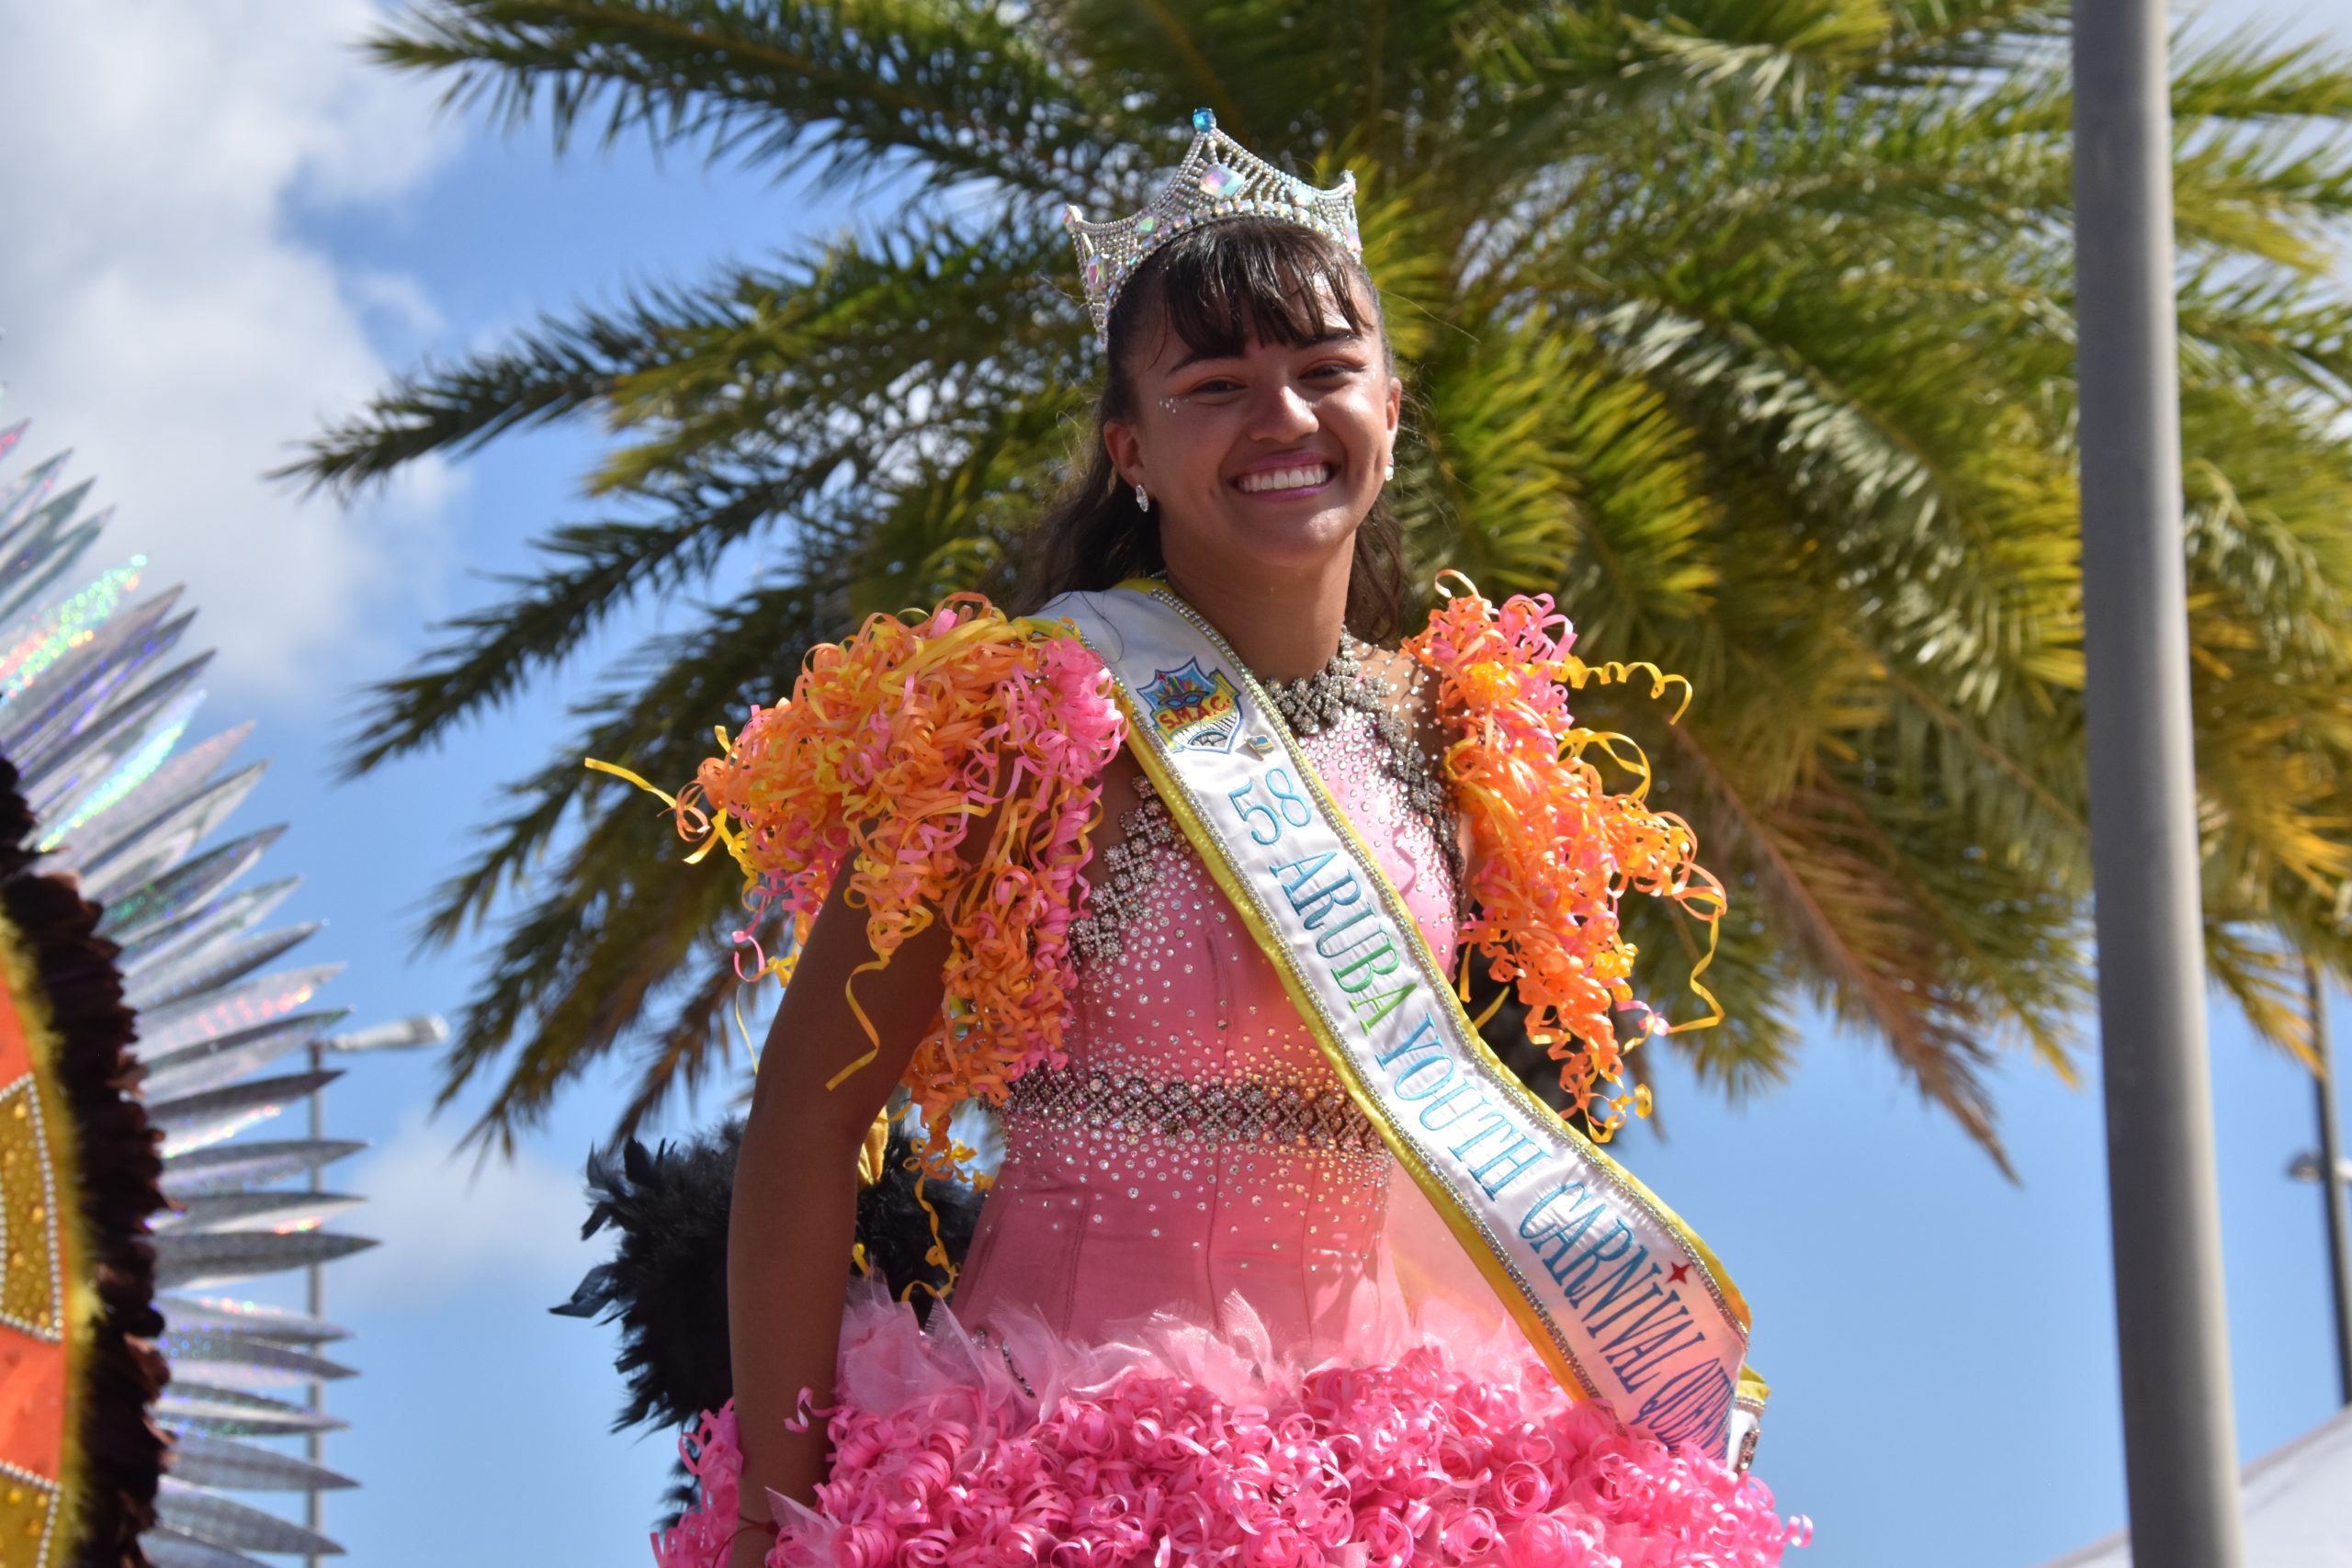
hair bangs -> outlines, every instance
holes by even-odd
[[[1167,244],[1131,282],[1114,312],[1110,337],[1115,353],[1122,349],[1135,328],[1154,316],[1194,353],[1218,357],[1239,355],[1251,339],[1295,346],[1322,340],[1333,333],[1335,309],[1347,332],[1363,334],[1374,327],[1367,311],[1368,287],[1361,267],[1336,241],[1297,224],[1274,220],[1241,219],[1205,225]]]

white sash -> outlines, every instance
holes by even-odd
[[[1524,1087],[1486,1047],[1396,892],[1322,785],[1264,692],[1215,631],[1165,585],[1143,582],[1055,598],[1037,618],[1069,625],[1111,671],[1131,728],[1131,750],[1267,956],[1352,1100],[1374,1122],[1565,1388],[1607,1404],[1625,1426],[1672,1446],[1695,1442],[1744,1465],[1761,1401],[1761,1382],[1741,1386],[1747,1309],[1718,1262],[1674,1213]]]

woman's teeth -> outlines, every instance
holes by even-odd
[[[1309,488],[1325,483],[1334,475],[1331,466],[1318,463],[1245,474],[1238,481],[1238,487],[1246,492],[1254,493],[1284,490]]]

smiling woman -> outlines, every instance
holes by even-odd
[[[684,1447],[698,1500],[657,1548],[669,1567],[997,1561],[1771,1564],[1793,1533],[1747,1469],[1763,1391],[1744,1371],[1748,1310],[1723,1267],[1683,1223],[1493,1059],[1454,995],[1452,965],[1473,948],[1517,990],[1585,1121],[1605,1139],[1635,1099],[1617,1089],[1623,1050],[1668,1026],[1633,989],[1617,902],[1632,889],[1711,923],[1722,903],[1681,821],[1604,789],[1566,694],[1591,678],[1549,601],[1453,592],[1421,633],[1388,648],[1401,600],[1396,529],[1383,502],[1403,396],[1353,237],[1351,185],[1319,192],[1250,156],[1207,117],[1175,181],[1143,214],[1106,225],[1071,219],[1108,363],[1094,452],[1046,523],[1024,620],[967,595],[811,655],[787,702],[762,710],[676,800],[682,828],[732,852],[750,879],[748,931],[786,926],[786,984],[745,1124],[728,1225],[732,1404],[699,1421]],[[1006,1148],[953,1296],[923,1314],[861,1282],[845,1311],[827,1259],[851,1257],[860,1169],[878,1175],[876,1117],[905,1121],[928,1177],[967,1175],[949,1118],[972,1098],[1002,1111]]]
[[[1276,218],[1253,218],[1193,228],[1141,264],[1107,313],[1109,361],[1087,465],[1038,526],[1025,608],[1067,591],[1107,589],[1128,578],[1167,574],[1194,588],[1225,581],[1280,601],[1293,585],[1262,572],[1270,551],[1335,576],[1350,633],[1374,642],[1394,635],[1404,598],[1400,527],[1381,493],[1391,466],[1402,398],[1372,283],[1357,259],[1335,238]],[[1329,650],[1301,648],[1307,662],[1279,673],[1304,674],[1320,666]]]

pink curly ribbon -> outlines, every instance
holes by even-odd
[[[904,1078],[920,1117],[919,1151],[942,1174],[958,1159],[945,1127],[954,1105],[975,1094],[1000,1102],[1015,1077],[1040,1062],[1057,1062],[1075,975],[1067,932],[1084,895],[1102,770],[1124,740],[1124,725],[1099,662],[1080,644],[1035,624],[1011,620],[978,595],[963,594],[912,622],[876,615],[850,641],[812,650],[787,702],[755,711],[724,755],[707,760],[675,802],[682,834],[725,842],[747,877],[745,934],[757,967],[788,979],[790,957],[768,961],[747,933],[781,913],[795,952],[844,867],[850,904],[864,910],[874,958],[853,976],[849,1002],[862,1023],[858,983],[885,970],[904,942],[941,919],[951,931],[944,1007],[920,1043]],[[975,855],[965,842],[975,821],[991,823],[988,843]]]
[[[1676,1451],[1627,1432],[1597,1403],[1571,1404],[1538,1362],[1472,1365],[1434,1341],[1380,1364],[1264,1373],[1257,1386],[1220,1393],[1152,1359],[1128,1367],[1099,1384],[1059,1391],[1041,1408],[1000,1383],[992,1389],[943,1370],[933,1387],[888,1412],[842,1407],[830,1415],[832,1465],[809,1513],[791,1509],[768,1568],[916,1563],[961,1568],[1014,1561],[1114,1566],[1169,1563],[1436,1565],[1497,1564],[1540,1568],[1770,1568],[1811,1536],[1809,1520],[1779,1516],[1770,1489],[1693,1447]],[[703,1489],[695,1508],[657,1543],[661,1568],[719,1568],[707,1551],[734,1516],[732,1414],[721,1411],[697,1429],[728,1434],[687,1456]]]

